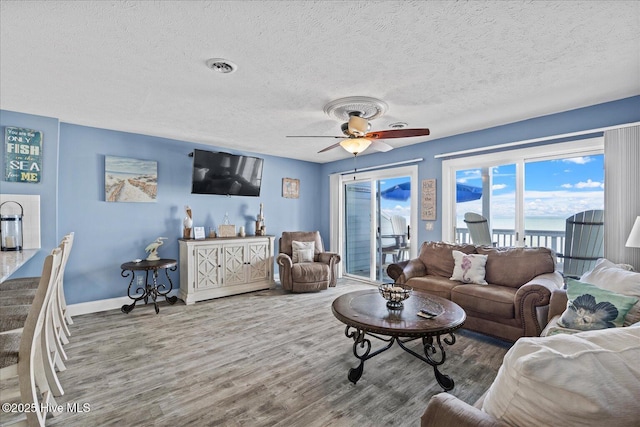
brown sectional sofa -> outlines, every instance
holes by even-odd
[[[549,248],[497,248],[485,246],[465,245],[458,245],[441,242],[425,242],[421,247],[418,258],[393,264],[388,267],[387,273],[395,282],[451,300],[462,307],[468,316],[464,328],[514,342],[521,336],[539,336],[546,324],[550,297],[552,290],[563,288],[563,279],[560,273],[555,271],[555,254]],[[453,273],[455,263],[452,253],[453,249],[468,254],[476,254],[487,255],[485,279],[489,284],[484,285],[464,283],[450,279]]]

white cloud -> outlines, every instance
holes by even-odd
[[[604,184],[600,182],[596,181],[591,181],[593,180],[589,179],[585,182],[579,182],[574,186],[577,188],[604,188]]]
[[[565,184],[562,184],[561,187],[564,188],[573,188],[573,185],[569,183]]]
[[[492,186],[492,190],[500,190],[505,188],[508,186],[505,184],[496,184]]]
[[[563,162],[579,164],[585,164],[590,162],[594,159],[593,158],[589,156],[583,156],[579,157],[576,157],[572,158],[562,159]]]

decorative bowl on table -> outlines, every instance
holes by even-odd
[[[391,309],[399,309],[403,308],[403,301],[410,297],[413,288],[404,285],[396,284],[383,284],[378,287],[379,291],[383,298],[387,299],[387,307]]]

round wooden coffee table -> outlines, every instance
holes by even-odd
[[[362,375],[365,361],[389,349],[395,341],[404,350],[427,363],[433,367],[436,380],[446,392],[454,388],[454,381],[447,375],[441,373],[437,368],[445,362],[446,355],[443,343],[450,346],[455,343],[454,331],[463,326],[466,316],[464,310],[456,304],[448,300],[422,292],[414,290],[409,298],[403,302],[404,307],[399,310],[387,308],[385,300],[376,289],[353,292],[343,295],[333,301],[332,310],[336,318],[346,324],[345,335],[353,340],[353,355],[360,360],[359,367],[349,369],[348,379],[355,384]],[[422,338],[424,356],[405,346],[405,343]],[[371,352],[372,345],[369,336],[388,343],[385,347]],[[429,319],[417,316],[422,308],[439,315]]]

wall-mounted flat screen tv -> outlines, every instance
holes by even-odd
[[[263,163],[263,159],[249,156],[238,155],[222,152],[214,152],[195,149],[193,155],[192,194],[201,194],[233,195],[244,196],[260,196]]]

